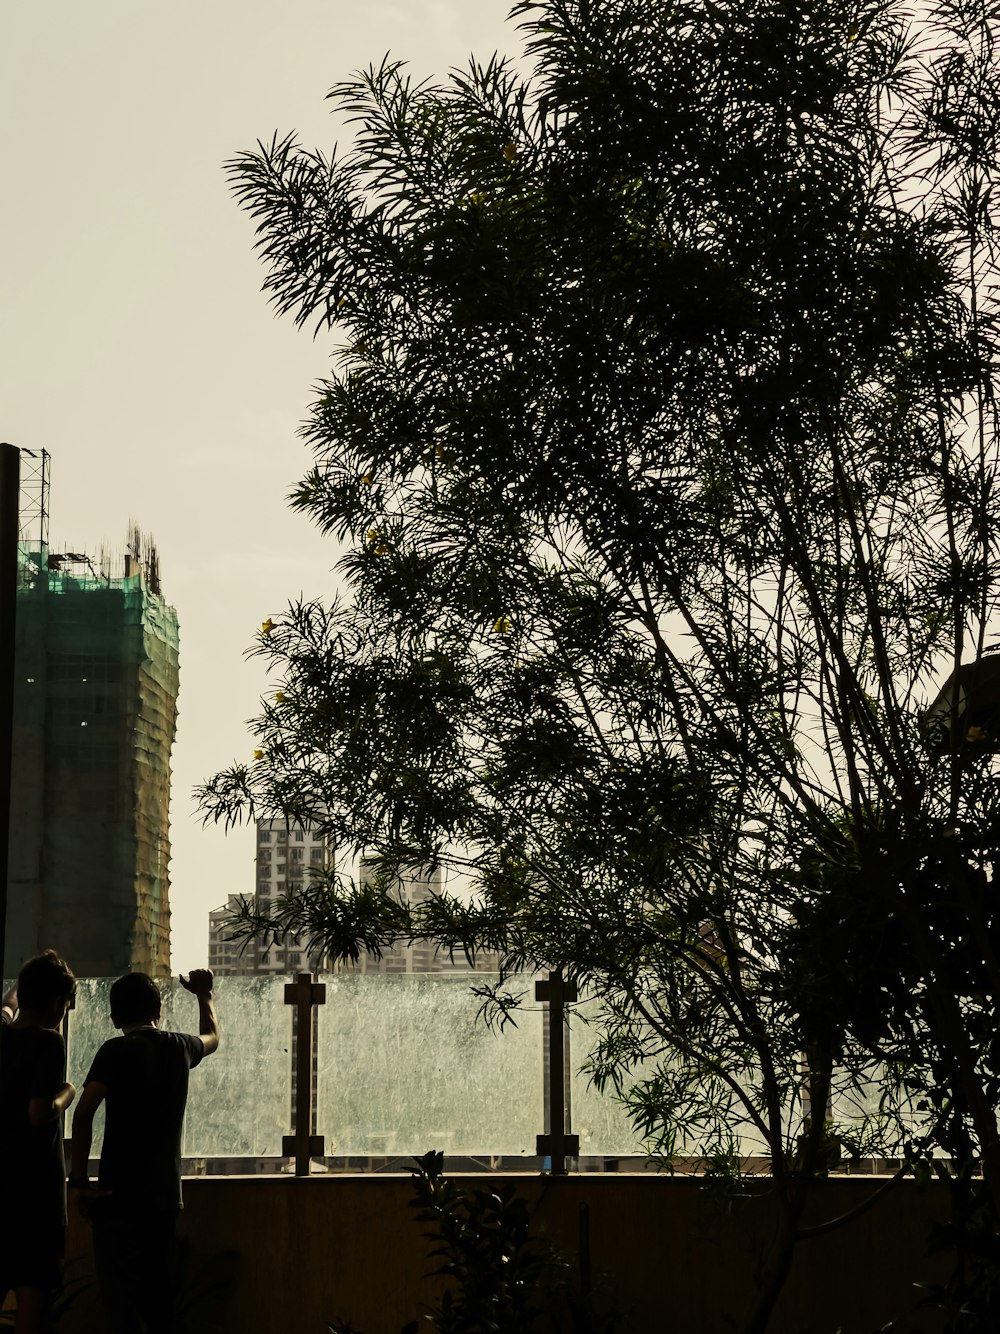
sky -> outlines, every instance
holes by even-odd
[[[315,383],[329,368],[333,344],[276,319],[260,289],[265,272],[253,254],[253,226],[228,195],[222,163],[257,141],[294,130],[305,145],[330,150],[346,137],[324,96],[336,82],[390,52],[422,77],[520,46],[504,0],[369,0],[361,5],[340,0],[177,0],[169,7],[142,0],[8,0],[0,12],[0,157],[4,179],[0,258],[0,440],[51,454],[50,540],[53,551],[122,548],[130,519],[152,534],[159,548],[164,595],[176,607],[181,627],[181,691],[173,765],[171,890],[173,971],[205,963],[209,910],[254,885],[253,831],[203,828],[191,794],[197,783],[253,751],[247,726],[267,685],[262,663],[243,659],[261,622],[298,596],[330,596],[336,590],[336,546],[288,508],[285,498],[309,465],[299,434]]]

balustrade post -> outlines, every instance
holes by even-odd
[[[285,1005],[296,1005],[294,1042],[295,1096],[295,1110],[291,1134],[283,1137],[282,1154],[295,1159],[295,1175],[302,1178],[309,1175],[311,1157],[324,1155],[324,1136],[313,1134],[313,1096],[314,1006],[324,1004],[326,1000],[326,985],[321,983],[315,983],[311,972],[297,974],[295,982],[285,985]]]
[[[536,1136],[536,1154],[550,1157],[552,1175],[566,1174],[566,1158],[579,1156],[579,1140],[577,1135],[568,1133],[566,1111],[564,1056],[565,1005],[578,999],[575,984],[565,982],[561,971],[549,972],[548,980],[535,982],[535,1000],[548,1003],[549,1062],[547,1083],[549,1108],[549,1132]]]

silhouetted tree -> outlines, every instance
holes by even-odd
[[[264,919],[247,907],[237,930],[302,929],[341,959],[409,937],[464,951],[499,950],[506,968],[561,968],[604,1001],[592,1069],[624,1091],[640,1127],[666,1157],[693,1146],[713,1169],[736,1171],[751,1139],[769,1156],[782,1218],[746,1330],[762,1329],[788,1267],[809,1181],[840,1152],[890,1148],[916,1162],[936,1142],[968,1167],[982,1155],[993,1208],[1000,1185],[995,1007],[1000,995],[994,874],[999,825],[990,719],[970,713],[992,661],[983,655],[997,600],[994,243],[998,141],[997,17],[978,0],[942,0],[916,17],[901,4],[806,0],[543,0],[515,5],[532,74],[499,59],[419,86],[390,61],[332,91],[356,129],[351,146],[329,159],[281,138],[229,164],[235,194],[254,217],[276,309],[344,336],[340,368],[321,388],[305,433],[316,461],[292,503],[345,543],[343,602],[294,604],[259,639],[282,687],[254,725],[262,758],[216,776],[201,793],[211,819],[287,813],[375,860],[374,888],[318,876]],[[431,863],[458,871],[469,889],[408,907],[391,893],[398,873]],[[964,663],[963,685],[941,694],[933,728],[927,706]]]

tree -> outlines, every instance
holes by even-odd
[[[762,1329],[789,1264],[809,1183],[843,1142],[923,1157],[933,1141],[968,1166],[982,1155],[994,1228],[1000,1179],[994,1009],[1000,993],[993,883],[998,824],[985,647],[997,600],[994,238],[998,108],[995,17],[979,0],[944,0],[919,20],[897,2],[526,0],[514,7],[534,70],[527,81],[501,59],[419,86],[389,60],[330,94],[356,125],[352,146],[330,159],[278,138],[229,164],[235,194],[257,220],[267,287],[279,312],[345,333],[340,370],[323,385],[305,432],[316,461],[292,502],[345,544],[346,601],[292,605],[258,641],[282,685],[255,724],[261,760],[220,773],[201,792],[211,819],[284,812],[373,857],[382,877],[372,890],[320,877],[264,920],[247,907],[240,930],[303,929],[341,959],[411,936],[462,950],[499,949],[507,967],[563,968],[605,1002],[592,1069],[627,1093],[638,1123],[666,1155],[694,1145],[715,1168],[738,1166],[741,1136],[754,1135],[769,1155],[782,1218],[748,1330]],[[472,891],[407,908],[390,891],[401,869],[430,863],[460,869]],[[876,1111],[839,1121],[815,1110],[865,1096],[877,1069]],[[963,669],[962,687],[943,691],[932,727],[926,712],[944,678]]]

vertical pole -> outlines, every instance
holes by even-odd
[[[311,1157],[324,1154],[324,1137],[312,1133],[313,1115],[312,1079],[314,1019],[313,1006],[326,1003],[326,985],[314,983],[312,972],[297,974],[296,981],[285,985],[285,1005],[296,1005],[295,1046],[295,1112],[291,1134],[283,1137],[282,1149],[283,1155],[295,1158],[295,1175],[302,1178],[309,1175]]]
[[[61,1029],[64,1045],[64,1056],[63,1081],[67,1080],[69,1076],[69,1062],[71,1021],[70,1014],[75,1010],[76,1002],[76,997],[74,993],[62,1022]],[[60,1128],[64,1138],[64,1156],[68,1164],[71,1156],[71,1138],[65,1138],[65,1112],[60,1119]]]
[[[561,971],[550,972],[548,979],[535,983],[535,999],[548,1003],[548,1027],[549,1047],[548,1078],[549,1132],[536,1137],[536,1154],[550,1157],[552,1175],[566,1175],[566,1158],[579,1155],[578,1135],[567,1133],[564,1036],[565,1030],[565,1004],[577,1000],[576,986],[563,980]]]
[[[20,452],[8,442],[0,445],[0,977],[4,972],[8,889],[12,745],[13,741],[13,710],[17,566],[19,515]]]

